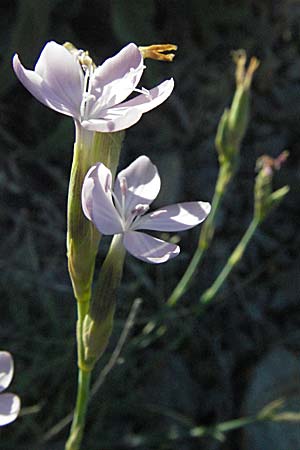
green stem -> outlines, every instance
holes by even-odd
[[[79,368],[78,377],[78,389],[75,409],[71,429],[70,434],[68,439],[66,443],[65,450],[79,450],[83,436],[84,429],[87,409],[89,399],[90,385],[91,375],[91,371],[86,371]]]
[[[76,402],[70,434],[65,447],[65,450],[79,450],[83,435],[85,423],[86,414],[89,398],[91,370],[86,368],[84,362],[84,352],[82,336],[83,328],[83,322],[88,310],[89,305],[88,302],[78,302],[77,340],[78,362],[78,378],[77,397]]]
[[[199,239],[198,246],[184,274],[171,294],[166,303],[171,307],[175,305],[181,297],[182,297],[189,287],[193,277],[202,259],[212,240],[214,233],[216,216],[227,187],[232,175],[227,165],[222,165],[220,169],[212,202],[212,209],[202,228]]]
[[[218,424],[214,426],[208,426],[206,427],[202,426],[196,427],[190,430],[190,435],[193,437],[197,437],[199,438],[208,435],[212,436],[217,439],[222,438],[223,433],[238,429],[257,422],[261,420],[256,415],[247,417],[235,419]]]
[[[217,294],[234,267],[239,262],[243,255],[249,242],[254,234],[260,222],[257,218],[254,217],[241,240],[232,253],[223,269],[222,270],[210,288],[205,291],[200,298],[200,303],[205,305],[212,301]]]

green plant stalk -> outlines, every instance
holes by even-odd
[[[202,305],[206,305],[212,301],[217,294],[231,272],[236,265],[242,257],[247,247],[257,228],[261,221],[254,216],[250,224],[238,245],[236,247],[229,258],[226,264],[210,288],[205,291],[200,298],[200,302]]]
[[[69,438],[66,444],[66,450],[79,450],[82,439],[89,396],[91,369],[85,363],[83,341],[83,322],[89,310],[91,295],[91,290],[96,256],[101,236],[91,222],[86,219],[82,211],[81,202],[81,191],[84,178],[89,168],[97,162],[101,161],[110,169],[114,178],[117,168],[124,132],[108,133],[95,133],[84,129],[76,122],[76,138],[68,194],[68,217],[67,244],[68,266],[75,297],[77,301],[78,317],[76,330],[78,359],[78,383],[76,404]]]
[[[83,435],[85,424],[86,414],[89,398],[90,385],[91,373],[91,369],[85,367],[84,360],[84,352],[82,335],[83,329],[83,321],[88,311],[89,303],[87,302],[78,302],[77,305],[78,312],[77,329],[78,368],[78,382],[76,403],[71,427],[69,437],[66,443],[65,450],[79,450]]]
[[[196,437],[200,438],[206,435],[209,435],[219,440],[224,440],[223,432],[224,433],[237,429],[250,425],[257,422],[262,421],[258,416],[250,416],[247,417],[235,419],[218,424],[214,426],[208,426],[206,427],[202,426],[196,427],[190,430],[190,434],[192,437]]]
[[[228,185],[234,173],[229,165],[223,163],[220,167],[218,178],[213,198],[211,211],[203,225],[199,238],[198,246],[184,274],[167,301],[167,305],[172,307],[176,305],[179,299],[182,297],[189,287],[193,277],[206,251],[209,247],[213,238],[215,227],[215,222],[217,213]]]

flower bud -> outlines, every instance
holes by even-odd
[[[259,158],[257,162],[258,175],[256,177],[254,193],[255,199],[255,218],[260,222],[265,219],[265,218],[274,207],[278,206],[289,190],[289,186],[285,186],[273,192],[272,191],[272,183],[274,172],[274,170],[279,170],[282,164],[288,156],[288,152],[284,151],[275,159],[265,155]]]
[[[245,68],[246,62],[246,54],[244,50],[237,50],[233,55],[236,66],[236,91],[230,108],[225,110],[220,121],[218,128],[215,142],[221,164],[225,161],[232,161],[237,157],[241,143],[246,131],[249,119],[250,103],[250,91],[253,75],[259,64],[257,58],[251,58],[247,71]]]

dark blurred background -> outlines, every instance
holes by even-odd
[[[73,409],[76,391],[75,332],[76,308],[67,271],[65,251],[66,201],[74,135],[73,121],[42,106],[18,82],[11,68],[11,56],[17,51],[25,67],[32,68],[45,42],[52,39],[60,43],[71,40],[77,48],[87,49],[98,64],[131,41],[141,45],[165,42],[177,43],[179,49],[172,65],[149,60],[142,82],[146,89],[173,75],[177,86],[170,99],[159,108],[143,116],[142,120],[127,132],[120,164],[122,168],[140,154],[147,154],[158,167],[162,177],[162,191],[156,205],[189,200],[211,200],[218,171],[214,140],[217,125],[224,108],[230,104],[234,90],[234,66],[231,56],[232,49],[245,48],[249,56],[256,56],[262,61],[253,83],[251,122],[241,150],[240,167],[219,212],[214,242],[204,261],[193,288],[170,313],[170,317],[158,320],[166,299],[183,273],[196,245],[199,228],[180,235],[182,253],[176,260],[158,267],[147,266],[128,255],[114,332],[109,349],[96,369],[95,380],[113,350],[135,297],[143,299],[134,327],[116,366],[96,394],[90,406],[83,449],[92,450],[202,450],[300,450],[300,434],[298,425],[268,423],[229,433],[218,438],[192,438],[188,431],[196,425],[211,425],[256,412],[271,400],[285,396],[288,408],[300,411],[300,371],[299,248],[300,204],[299,200],[300,162],[300,2],[296,0],[189,0],[185,1],[135,0],[64,0],[2,0],[0,6],[0,227],[0,347],[11,352],[15,360],[15,375],[11,390],[19,394],[24,408],[23,415],[13,424],[0,430],[0,447],[4,450],[62,450],[69,428],[52,428]],[[274,157],[288,148],[291,156],[274,181],[275,188],[289,183],[291,190],[285,200],[258,230],[244,257],[216,299],[200,318],[190,312],[201,292],[211,284],[251,221],[255,160],[265,152]],[[99,257],[100,264],[107,246],[104,240]]]

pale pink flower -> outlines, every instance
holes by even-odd
[[[6,425],[14,421],[17,417],[19,413],[20,409],[20,400],[18,396],[14,394],[10,393],[0,393],[0,426]],[[0,392],[4,391],[8,387],[12,380],[13,374],[14,369],[12,356],[8,352],[4,351],[0,351]]]
[[[84,180],[82,192],[82,205],[85,216],[92,221],[98,230],[105,235],[123,234],[123,243],[128,252],[137,258],[150,263],[162,263],[178,255],[180,251],[180,247],[144,233],[139,230],[169,231],[174,232],[190,229],[203,221],[210,211],[210,204],[203,201],[179,203],[164,207],[152,212],[148,212],[150,205],[158,195],[161,183],[156,166],[145,156],[141,156],[119,173],[113,191],[112,187],[112,173],[104,164],[99,163],[91,167]]]
[[[139,89],[137,87],[145,67],[142,55],[135,43],[130,43],[114,56],[106,60],[102,65],[95,67],[90,58],[81,51],[70,51],[52,40],[46,44],[42,51],[33,71],[23,67],[16,53],[13,58],[13,68],[20,81],[32,95],[45,105],[63,114],[73,117],[75,121],[88,130],[102,132],[110,132],[123,130],[138,122],[142,114],[156,107],[166,100],[172,92],[174,85],[173,79],[166,80],[149,91],[143,88]],[[141,94],[127,101],[124,101],[133,91]]]

